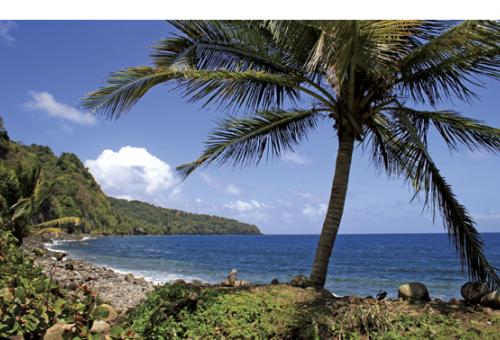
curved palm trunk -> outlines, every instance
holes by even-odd
[[[310,278],[311,285],[317,288],[323,288],[325,283],[331,254],[338,231],[343,213],[347,190],[354,143],[354,138],[350,133],[344,132],[340,136],[333,183],[327,211],[319,241],[317,248]]]

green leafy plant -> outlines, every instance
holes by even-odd
[[[22,335],[27,339],[41,339],[49,327],[59,323],[72,326],[67,327],[65,334],[74,339],[79,337],[86,338],[89,334],[89,330],[93,320],[97,318],[93,313],[98,303],[96,295],[84,286],[73,292],[66,291],[60,288],[58,284],[42,273],[40,269],[33,266],[33,259],[27,258],[17,246],[17,241],[10,232],[0,232],[0,338],[5,338],[15,335]]]

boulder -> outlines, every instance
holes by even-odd
[[[481,305],[494,309],[500,309],[500,291],[493,291],[483,296],[480,301]]]
[[[66,255],[64,252],[54,252],[53,257],[54,255],[54,258],[58,261],[62,261],[63,259]]]
[[[290,285],[294,287],[298,287],[305,288],[308,284],[309,281],[307,277],[303,275],[297,275],[293,277],[290,282]]]
[[[245,280],[235,280],[233,284],[234,287],[242,287],[249,286],[251,283],[249,281]]]
[[[466,282],[461,288],[461,294],[466,302],[473,304],[479,303],[482,297],[491,292],[490,288],[484,283],[476,282]]]
[[[426,286],[422,283],[418,282],[410,282],[412,283],[407,283],[400,286],[398,290],[398,297],[407,300],[430,301],[429,293]]]
[[[73,264],[74,263],[68,262],[64,264],[64,266],[66,270],[75,270],[75,268]]]
[[[111,327],[110,326],[107,322],[100,320],[95,320],[92,325],[90,332],[96,334],[105,334],[109,332]]]
[[[67,283],[65,288],[68,290],[77,290],[79,286],[76,282],[72,281],[71,281]]]
[[[231,285],[234,285],[234,283],[237,279],[237,271],[236,269],[232,269],[230,273],[229,273],[226,281]]]
[[[317,289],[317,293],[318,291],[322,297],[325,298],[330,298],[334,297],[334,294],[328,290],[324,288],[320,288],[322,289]]]
[[[63,340],[64,338],[63,336],[66,331],[70,331],[74,326],[74,324],[68,324],[60,322],[47,329],[46,333],[44,335],[43,340]]]
[[[280,284],[279,280],[277,278],[274,278],[273,280],[272,278],[271,285],[276,285]]]
[[[108,322],[112,321],[116,319],[118,315],[114,308],[108,304],[100,304],[96,309],[97,318],[104,321]]]
[[[173,281],[172,284],[173,285],[186,285],[186,282],[184,280],[180,279],[177,279]]]
[[[191,281],[191,284],[194,286],[202,286],[203,284],[203,282],[199,280],[195,279]]]
[[[449,305],[459,306],[461,304],[459,300],[455,298],[451,298],[448,303],[449,303]]]

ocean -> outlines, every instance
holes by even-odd
[[[158,283],[165,282],[180,278],[187,280],[199,279],[205,282],[215,283],[223,281],[231,269],[237,268],[238,278],[257,283],[268,283],[275,277],[281,282],[289,281],[296,274],[309,275],[319,235],[244,235],[178,236],[119,236],[90,239],[84,242],[57,242],[48,246],[52,249],[66,252],[70,257],[84,260],[125,273],[130,273]],[[444,299],[460,296],[460,286],[468,280],[466,275],[461,273],[460,264],[453,245],[444,234],[373,234],[369,235],[339,235],[333,251],[326,288],[339,295],[375,296],[380,290],[387,291],[390,297],[396,297],[398,286],[406,282],[418,281],[426,284],[432,297]],[[500,267],[500,233],[488,233],[482,235],[489,261],[496,267]]]

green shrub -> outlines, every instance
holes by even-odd
[[[70,293],[60,288],[58,284],[42,273],[40,269],[33,266],[33,261],[22,253],[16,245],[16,241],[10,232],[0,232],[0,339],[15,335],[23,335],[25,339],[37,339],[42,338],[48,328],[57,323],[73,324],[64,335],[72,339],[87,338],[92,321],[93,312],[98,302],[95,295],[84,287]]]

